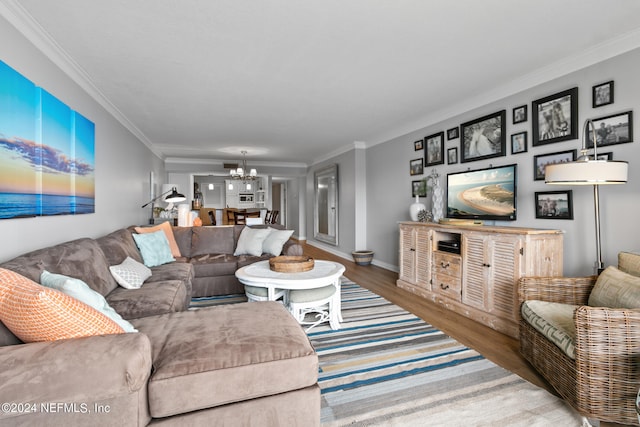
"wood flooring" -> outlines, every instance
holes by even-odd
[[[517,340],[426,300],[396,286],[397,273],[374,265],[360,266],[351,261],[325,251],[304,242],[300,242],[304,249],[304,253],[316,259],[325,259],[341,263],[346,269],[344,275],[358,284],[370,290],[419,317],[465,345],[474,349],[496,364],[518,375],[524,379],[557,395],[553,389],[529,364],[519,353],[519,344]],[[600,426],[605,427],[621,426],[620,424],[602,422]]]

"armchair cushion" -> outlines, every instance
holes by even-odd
[[[575,340],[576,332],[574,320],[574,311],[578,306],[567,304],[549,302],[534,300],[524,301],[521,307],[522,317],[529,324],[546,337],[565,353],[570,359],[575,359]]]
[[[639,254],[635,253],[627,252],[620,252],[618,255],[618,268],[622,271],[631,275],[640,277],[640,258]]]
[[[619,270],[616,267],[610,266],[602,272],[598,278],[589,298],[588,305],[594,307],[623,308],[627,308],[631,309],[640,308],[640,278]]]

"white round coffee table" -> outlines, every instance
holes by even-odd
[[[334,310],[329,311],[329,322],[332,329],[339,329],[339,323],[342,319],[341,311],[340,279],[346,268],[341,264],[330,261],[315,260],[313,269],[305,272],[288,273],[272,271],[269,266],[269,260],[257,262],[236,270],[235,275],[242,284],[247,285],[267,288],[269,300],[275,300],[275,289],[297,290],[312,289],[332,285],[336,287],[333,303]]]

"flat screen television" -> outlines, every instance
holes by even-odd
[[[458,219],[497,220],[511,221],[516,220],[517,178],[517,164],[513,164],[504,166],[492,167],[482,169],[452,173],[447,174],[447,218]]]

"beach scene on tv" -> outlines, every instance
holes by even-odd
[[[515,219],[515,165],[503,167],[465,172],[448,175],[447,217],[452,218],[473,218],[504,219],[511,220]]]

